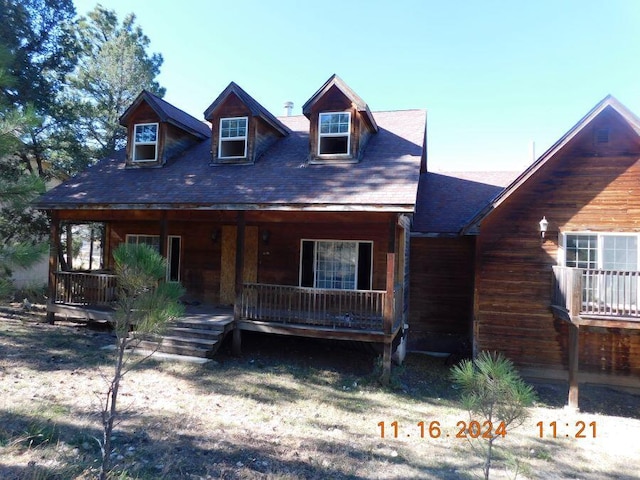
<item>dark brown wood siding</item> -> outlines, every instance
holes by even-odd
[[[165,134],[163,141],[164,145],[162,153],[161,163],[163,164],[175,157],[189,148],[204,140],[200,140],[176,126],[167,123],[164,130]]]
[[[457,352],[470,342],[473,293],[474,237],[444,238],[415,238],[411,238],[411,269],[408,349],[417,351]]]
[[[617,113],[606,109],[559,152],[545,163],[536,174],[514,192],[482,222],[477,243],[475,281],[476,287],[474,332],[478,350],[501,350],[520,366],[534,372],[545,372],[567,369],[567,325],[555,319],[550,311],[552,280],[552,266],[557,264],[560,233],[574,231],[613,232],[640,232],[640,144],[636,135]],[[580,370],[589,373],[615,373],[628,376],[640,374],[640,335],[637,331],[582,328],[580,335]],[[544,215],[550,223],[545,242],[540,239],[538,223]],[[610,143],[598,144],[594,139],[599,129],[608,129]]]
[[[281,135],[274,130],[260,118],[257,118],[255,125],[256,130],[255,135],[255,145],[253,151],[253,162],[257,161],[267,150],[281,138]]]

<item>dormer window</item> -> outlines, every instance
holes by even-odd
[[[318,155],[347,155],[350,153],[351,127],[351,112],[334,112],[330,113],[319,113],[318,143]]]
[[[133,162],[154,162],[157,160],[158,134],[158,123],[146,123],[142,124],[135,124],[134,130]]]
[[[220,121],[220,131],[218,151],[218,157],[222,159],[243,158],[247,156],[247,143],[248,117],[238,117],[236,118],[222,118]]]

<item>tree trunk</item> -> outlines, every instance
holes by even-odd
[[[106,480],[111,467],[111,438],[114,424],[117,414],[117,399],[119,388],[119,384],[122,377],[122,371],[125,351],[127,343],[125,338],[117,337],[117,357],[114,375],[107,397],[107,401],[103,413],[103,428],[102,463],[99,476],[99,480]]]
[[[488,444],[488,449],[486,458],[485,463],[483,468],[485,480],[489,480],[490,471],[492,458],[492,448],[494,440],[494,438],[490,438]]]

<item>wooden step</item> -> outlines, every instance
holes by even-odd
[[[156,335],[148,335],[132,332],[131,336],[139,339],[139,343],[134,344],[133,348],[148,350],[156,350],[157,352],[198,357],[212,357],[218,350],[226,333],[232,329],[234,319],[226,317],[222,319],[213,321],[205,318],[189,317],[183,317],[169,324],[164,334],[160,336]]]
[[[210,348],[202,347],[191,345],[184,345],[166,344],[162,343],[159,345],[155,342],[143,340],[136,345],[135,349],[140,349],[153,351],[154,350],[158,352],[197,357],[206,358],[213,355],[213,350]]]
[[[186,328],[202,330],[208,330],[215,331],[224,332],[229,323],[213,322],[205,320],[194,319],[190,319],[189,318],[177,320],[171,324],[172,326],[182,328]]]
[[[216,330],[195,328],[179,327],[174,327],[172,326],[167,329],[165,336],[174,336],[194,338],[217,339],[221,336],[223,332]]]
[[[204,348],[211,348],[214,344],[218,342],[218,339],[211,340],[211,339],[194,338],[190,337],[174,336],[167,336],[163,336],[161,341],[161,345],[168,345],[187,346],[191,345]]]

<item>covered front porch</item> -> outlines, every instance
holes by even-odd
[[[640,300],[638,286],[639,271],[623,271],[553,266],[553,284],[551,308],[554,317],[566,323],[569,329],[568,353],[569,363],[569,388],[568,407],[578,409],[578,390],[579,374],[580,330],[586,327],[594,327],[609,331],[640,330]]]
[[[394,340],[402,330],[402,285],[396,285],[386,290],[340,290],[253,283],[242,283],[235,306],[216,310],[225,310],[233,320],[228,329],[233,331],[233,351],[238,355],[241,350],[241,331],[247,331],[328,339],[377,343],[383,345],[383,364],[382,381],[388,381],[393,344]],[[50,314],[108,322],[112,320],[116,298],[117,277],[110,272],[71,272],[59,271],[53,273],[53,294],[47,307]],[[389,254],[389,263],[393,268],[393,254]]]
[[[112,273],[112,252],[121,243],[145,243],[155,247],[167,260],[167,281],[180,281],[187,290],[186,301],[222,307],[232,307],[234,312],[234,349],[240,351],[241,331],[248,330],[279,334],[377,343],[383,347],[385,378],[389,376],[392,347],[407,318],[408,250],[409,219],[406,215],[389,212],[204,211],[141,211],[125,216],[124,212],[100,210],[87,212],[63,212],[52,215],[49,285],[49,305],[50,321],[57,314],[107,320],[116,295],[116,279]],[[100,244],[101,260],[94,262],[101,270],[79,271],[82,266],[68,259],[73,242],[62,234],[72,230],[69,225],[99,221],[103,227]]]

